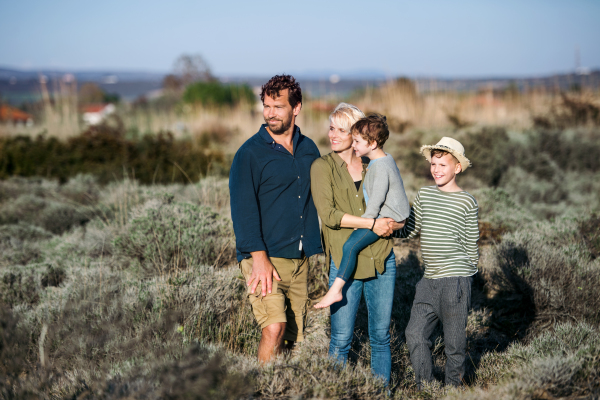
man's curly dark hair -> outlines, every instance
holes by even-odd
[[[270,79],[267,83],[262,86],[260,97],[262,102],[264,103],[265,94],[272,98],[276,98],[280,96],[280,91],[287,89],[289,89],[289,93],[288,100],[293,109],[298,103],[302,103],[302,94],[300,86],[293,76],[289,75],[276,75]]]

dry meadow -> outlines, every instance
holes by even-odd
[[[481,256],[467,329],[468,347],[466,385],[458,389],[443,386],[444,340],[440,329],[433,333],[435,374],[439,382],[417,392],[404,335],[417,283],[424,271],[417,240],[395,242],[398,265],[392,322],[392,383],[388,389],[370,375],[366,309],[360,307],[349,366],[339,365],[327,358],[329,321],[327,309],[309,313],[307,340],[265,367],[255,361],[260,332],[245,298],[245,284],[235,261],[234,237],[230,215],[227,173],[232,154],[261,124],[261,111],[247,105],[226,109],[177,106],[171,109],[122,107],[117,118],[95,128],[83,128],[56,104],[47,111],[43,137],[33,128],[4,126],[0,134],[0,358],[0,399],[112,399],[347,398],[351,399],[426,398],[519,399],[596,398],[600,396],[600,111],[597,92],[563,94],[532,90],[526,93],[417,93],[409,83],[401,80],[357,94],[349,100],[366,110],[387,114],[392,133],[385,149],[396,158],[411,202],[421,186],[430,184],[427,161],[417,152],[421,144],[432,143],[447,135],[461,140],[473,165],[458,182],[475,196],[480,206]],[[305,103],[299,125],[326,153],[327,114],[336,101],[316,98]],[[310,295],[314,301],[326,292],[327,268],[323,255],[311,258]],[[120,156],[100,157],[106,149]]]

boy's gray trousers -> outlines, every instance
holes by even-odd
[[[444,337],[445,351],[447,358],[445,370],[446,383],[457,386],[461,384],[465,369],[466,335],[466,324],[471,301],[471,287],[472,277],[447,277],[438,279],[422,279],[418,282],[409,322],[405,332],[408,346],[417,384],[427,381],[433,381],[431,348],[432,344],[430,337],[438,321],[442,322]]]

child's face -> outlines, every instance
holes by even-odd
[[[440,157],[434,155],[431,159],[430,171],[438,187],[443,187],[454,182],[457,174],[461,172],[462,169],[460,165],[451,154],[446,154]]]
[[[352,134],[353,141],[352,146],[357,157],[361,157],[366,156],[373,150],[374,143],[370,144],[363,138],[358,134]]]

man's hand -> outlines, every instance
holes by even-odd
[[[379,236],[382,237],[386,237],[392,234],[394,232],[393,231],[390,226],[390,223],[395,221],[391,218],[377,218],[374,226],[372,230]]]
[[[263,297],[272,292],[272,281],[273,277],[278,280],[282,281],[270,260],[265,251],[258,251],[256,252],[251,252],[253,260],[252,272],[250,278],[247,282],[247,286],[251,287],[250,293],[254,294],[259,282],[261,283],[261,289]]]
[[[402,229],[404,227],[406,220],[404,220],[400,222],[393,221],[389,224],[391,229],[394,231]]]

